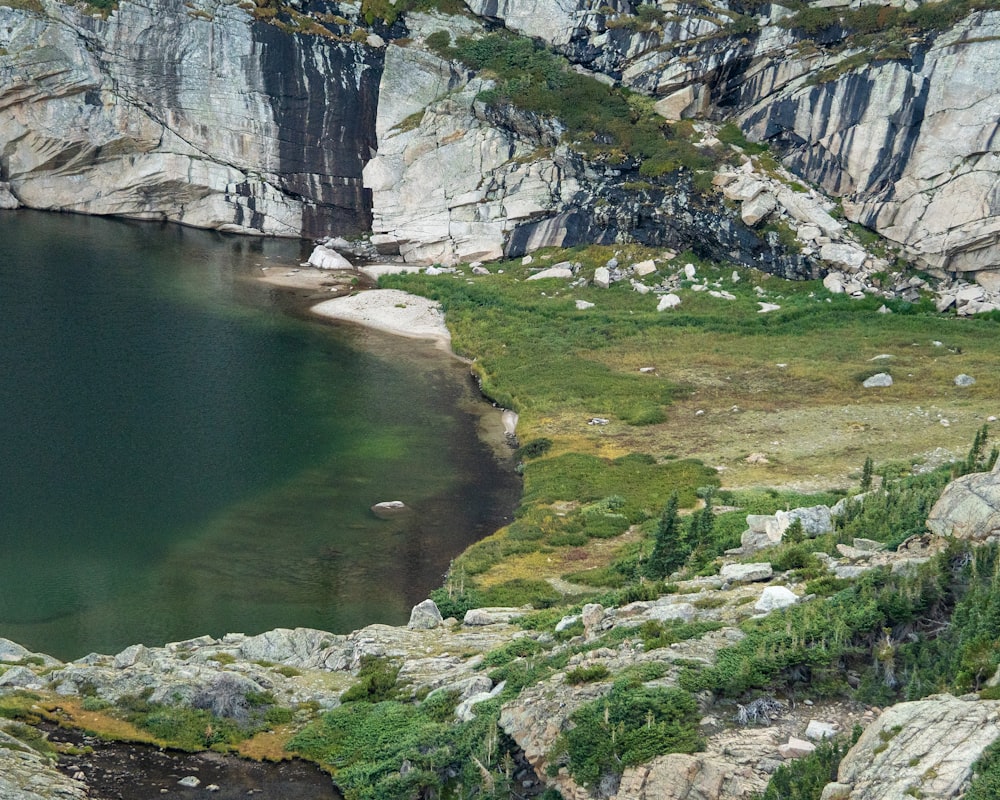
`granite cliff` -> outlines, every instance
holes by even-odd
[[[221,230],[291,236],[356,235],[370,231],[380,250],[413,261],[451,262],[522,254],[542,246],[635,241],[729,259],[791,277],[820,275],[843,266],[820,252],[824,244],[856,244],[840,225],[802,234],[794,207],[806,202],[876,230],[905,260],[933,273],[958,275],[997,289],[999,85],[995,70],[1000,12],[972,3],[935,18],[934,4],[778,5],[509,0],[468,0],[464,16],[396,7],[389,26],[369,4],[348,3],[122,2],[108,12],[47,1],[0,8],[0,204],[164,220]],[[732,152],[714,138],[722,121],[735,121],[751,142],[767,142],[788,172],[765,169],[798,195],[790,204],[750,195],[754,213],[737,213],[730,195],[709,187],[712,167],[643,172],[641,158],[593,158],[560,120],[478,100],[494,83],[426,44],[433,35],[475,36],[500,27],[542,42],[584,74],[646,96],[664,121],[694,120],[694,144],[732,161]],[[773,231],[789,224],[799,244]],[[890,260],[867,265],[882,272]]]
[[[51,3],[36,11],[0,7],[0,175],[7,198],[33,208],[166,220],[228,231],[307,237],[337,230],[360,234],[370,222],[370,204],[361,183],[361,170],[373,144],[374,118],[382,50],[335,35],[303,34],[258,20],[246,9],[234,3],[189,4],[168,0],[149,4],[123,3],[105,18],[88,8]]]

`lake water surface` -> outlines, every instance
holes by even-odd
[[[310,321],[290,312],[299,302],[251,278],[261,267],[292,268],[303,258],[303,243],[234,237],[164,225],[19,211],[0,213],[0,636],[66,659],[93,651],[113,653],[134,642],[154,644],[197,636],[301,626],[344,632],[374,622],[403,623],[411,606],[439,584],[452,556],[505,522],[520,490],[511,469],[477,434],[486,410],[462,365],[424,344]],[[377,521],[368,508],[377,501],[404,500],[415,512],[393,521]]]

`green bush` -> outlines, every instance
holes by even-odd
[[[826,784],[837,780],[837,772],[840,762],[849,749],[852,743],[839,739],[820,743],[813,752],[788,764],[779,766],[770,780],[761,800],[819,800]],[[857,741],[860,730],[856,730],[853,741]]]
[[[610,675],[609,670],[603,665],[597,664],[592,666],[575,668],[566,672],[566,681],[571,684],[576,685],[604,680]]]
[[[506,665],[514,659],[528,657],[544,651],[546,648],[535,639],[526,636],[512,640],[507,644],[487,654],[484,658],[482,663],[484,667],[494,667]]]
[[[519,460],[538,458],[547,453],[551,448],[553,444],[552,440],[546,437],[541,437],[532,440],[519,447],[515,452],[515,458]]]
[[[347,702],[358,701],[370,703],[376,703],[391,699],[396,695],[396,686],[400,665],[389,660],[370,656],[362,656],[358,674],[358,682],[352,686],[340,696],[341,702]]]
[[[517,578],[478,591],[483,606],[530,606],[536,609],[546,608],[560,601],[562,597],[559,592],[546,581],[541,580]]]
[[[625,767],[649,761],[656,756],[673,752],[689,753],[699,749],[702,743],[697,733],[699,717],[697,705],[692,696],[681,689],[628,688],[616,685],[606,697],[588,703],[573,713],[569,719],[575,726],[561,735],[550,755],[551,763],[564,763],[578,783],[593,787],[606,775],[620,775]]]

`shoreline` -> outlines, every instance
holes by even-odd
[[[451,335],[444,321],[444,315],[438,303],[397,289],[371,289],[329,299],[311,306],[310,312],[320,318],[342,322],[348,322],[402,337],[431,341],[439,349],[457,358],[451,347]]]
[[[274,267],[253,276],[253,281],[271,286],[291,296],[296,292],[310,292],[299,296],[291,313],[320,323],[345,326],[431,344],[435,350],[466,366],[470,366],[473,361],[454,352],[443,312],[438,302],[400,290],[375,288],[379,275],[392,271],[414,271],[415,268],[396,265],[378,265],[332,270],[299,264],[288,268]],[[469,405],[468,410],[479,418],[478,436],[500,462],[512,454],[511,442],[516,441],[518,414],[512,410],[500,407],[478,390],[477,402]]]

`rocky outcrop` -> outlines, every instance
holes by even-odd
[[[123,2],[105,18],[88,14],[85,7],[46,3],[44,13],[0,7],[0,166],[1,195],[28,207],[173,221],[220,230],[293,236],[360,232],[370,225],[370,204],[361,183],[361,169],[374,143],[374,116],[383,51],[348,40],[352,25],[323,24],[313,18],[282,27],[256,20],[238,2],[155,0],[145,4]],[[310,34],[292,32],[301,26],[315,26]]]
[[[1000,535],[1000,462],[990,473],[974,473],[957,478],[948,485],[930,512],[927,521],[927,527],[936,534],[980,541],[995,539]]]
[[[509,233],[521,223],[553,212],[561,198],[575,195],[577,182],[567,175],[564,156],[532,157],[541,142],[518,135],[513,128],[491,124],[475,97],[489,85],[428,52],[391,45],[387,51],[377,115],[378,153],[364,169],[365,186],[371,190],[374,213],[373,241],[383,253],[400,253],[406,261],[450,263],[501,258]],[[558,139],[558,128],[538,132],[552,146]],[[563,243],[557,235],[546,237],[539,245]]]
[[[0,796],[5,800],[84,800],[88,795],[86,788],[83,784],[59,772],[49,758],[34,750],[6,731],[0,723]]]
[[[986,748],[1000,736],[1000,702],[958,699],[945,694],[919,701],[899,704],[888,709],[867,729],[841,762],[836,782],[826,787],[823,797],[830,800],[893,800],[910,796],[947,799],[959,797],[967,787],[975,763]]]
[[[1000,262],[1000,221],[997,120],[1000,116],[1000,79],[990,67],[1000,56],[1000,13],[976,13],[928,44],[911,42],[907,59],[868,62],[855,50],[830,58],[816,54],[801,61],[797,69],[774,63],[754,67],[754,79],[731,83],[729,100],[745,108],[741,120],[753,138],[775,143],[784,153],[785,165],[842,199],[846,217],[875,229],[904,248],[904,253],[924,268],[945,272],[970,272],[993,268]],[[855,69],[839,66],[860,58],[863,65]],[[775,51],[757,58],[769,62]]]

